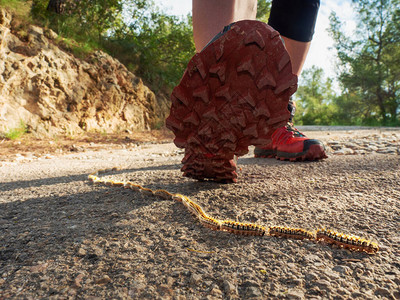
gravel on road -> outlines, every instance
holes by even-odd
[[[400,131],[370,130],[309,131],[308,136],[322,139],[326,143],[330,157],[324,161],[295,163],[253,157],[251,153],[239,159],[239,180],[237,184],[223,184],[196,181],[182,177],[179,170],[183,152],[171,143],[141,145],[133,147],[75,151],[69,154],[2,161],[0,166],[0,299],[112,299],[270,299],[400,299],[400,237],[398,233],[400,221]],[[112,179],[129,180],[152,189],[164,189],[189,196],[215,217],[254,222],[267,226],[280,225],[310,229],[325,227],[369,238],[379,243],[380,251],[375,255],[334,248],[324,244],[270,237],[247,237],[212,231],[204,227],[179,203],[119,188],[91,184],[86,177],[94,170],[119,166],[120,170],[104,175]]]

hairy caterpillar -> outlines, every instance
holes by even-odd
[[[223,220],[221,226],[221,230],[227,231],[238,235],[259,236],[264,236],[266,232],[266,228],[262,226],[256,224],[248,223],[244,223],[228,220]]]
[[[314,240],[315,236],[314,232],[308,231],[301,228],[294,228],[278,226],[273,226],[269,227],[269,235],[273,236],[284,237],[294,239],[305,239]]]
[[[219,220],[207,214],[200,205],[183,195],[178,193],[174,194],[162,189],[152,190],[130,182],[115,181],[110,179],[103,179],[98,177],[99,174],[117,170],[117,168],[107,169],[97,171],[89,175],[88,179],[94,183],[100,183],[111,186],[118,186],[137,191],[146,195],[154,195],[167,200],[174,200],[180,202],[196,217],[197,217],[202,225],[213,230],[220,231],[224,231],[239,235],[254,236],[262,236],[266,235],[294,239],[298,239],[302,240],[307,239],[314,242],[323,241],[329,244],[336,245],[343,248],[355,251],[364,252],[371,254],[375,254],[379,249],[378,244],[369,240],[357,236],[344,234],[328,229],[320,229],[316,231],[310,231],[300,228],[295,228],[280,226],[272,226],[267,228],[254,223],[246,223],[229,220]]]
[[[334,244],[338,246],[346,249],[358,251],[362,252],[363,251],[370,254],[375,254],[379,249],[378,244],[369,240],[356,236],[352,235],[348,235],[341,233],[328,229],[318,229],[316,235],[316,241],[323,241],[330,244]]]

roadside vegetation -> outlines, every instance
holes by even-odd
[[[9,130],[4,133],[1,133],[0,136],[1,138],[9,140],[16,140],[20,138],[29,131],[25,123],[21,120],[19,126],[14,128],[10,128]]]
[[[357,28],[352,36],[346,36],[343,32],[341,21],[333,11],[330,17],[330,28],[329,33],[334,39],[337,56],[337,79],[340,85],[340,92],[335,92],[332,87],[333,78],[324,79],[323,70],[317,67],[312,68],[303,72],[298,92],[295,96],[298,105],[297,124],[353,125],[382,126],[400,126],[400,0],[353,0],[353,7],[357,14]]]

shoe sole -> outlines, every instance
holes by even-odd
[[[247,153],[249,145],[262,146],[271,142],[271,135],[276,129],[285,125],[290,117],[287,107],[290,96],[297,90],[297,76],[293,75],[290,59],[278,32],[262,22],[245,20],[236,23],[224,34],[191,59],[179,85],[172,91],[170,116],[166,119],[166,126],[174,132],[175,136],[174,142],[177,147],[185,148],[182,171],[184,176],[200,180],[209,179],[220,182],[237,182],[235,155],[241,156]]]
[[[285,152],[269,149],[255,149],[254,156],[257,158],[275,158],[279,160],[286,161],[293,161],[291,162],[300,161],[314,161],[323,159],[328,158],[325,152],[325,147],[321,144],[314,144],[309,146],[305,151],[297,153],[291,153]]]

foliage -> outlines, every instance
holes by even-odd
[[[65,7],[63,15],[47,10],[48,0],[33,0],[31,12],[35,19],[39,20],[46,26],[51,28],[64,38],[76,41],[75,45],[80,45],[77,47],[70,47],[77,53],[85,53],[87,50],[89,53],[95,49],[100,48],[104,39],[111,28],[116,28],[121,25],[122,19],[121,20],[122,5],[119,0],[105,0],[83,1],[65,1]]]
[[[183,18],[167,15],[159,10],[151,0],[104,0],[82,1],[66,1],[65,13],[59,14],[47,11],[48,0],[33,0],[32,14],[57,32],[62,38],[62,45],[80,57],[82,57],[96,49],[105,50],[125,64],[130,70],[135,72],[145,80],[153,89],[169,91],[179,80],[190,58],[195,52],[192,35],[191,20],[190,16]]]
[[[129,31],[123,38],[125,41],[129,41],[133,44],[132,53],[137,59],[137,61],[132,60],[129,62],[138,66],[137,72],[146,80],[152,83],[152,87],[156,89],[161,89],[165,86],[171,88],[179,81],[188,62],[195,53],[191,23],[191,17],[182,18],[166,15],[153,7],[150,13],[138,16],[130,26]]]
[[[23,17],[25,18],[29,17],[29,12],[31,5],[31,1],[11,0],[0,0],[0,7],[8,8],[8,9],[12,10],[15,15],[19,17]]]
[[[15,140],[19,138],[23,135],[27,133],[28,131],[26,124],[21,120],[19,125],[18,127],[9,129],[8,131],[1,135],[5,136],[3,137],[9,140]]]
[[[300,84],[297,92],[294,96],[294,98],[296,105],[295,123],[299,125],[308,125],[312,124],[317,125],[335,125],[338,120],[337,115],[337,109],[335,102],[336,95],[332,86],[332,79],[328,78],[326,81],[324,78],[323,69],[314,66],[311,68],[303,71]]]
[[[13,21],[13,25],[14,29],[19,36],[22,36],[26,35],[26,30],[28,25],[32,24],[33,21],[30,15],[31,1],[11,0],[0,0],[0,7],[5,8],[14,15]]]
[[[270,14],[271,4],[272,0],[258,0],[257,5],[257,13],[256,17],[257,19],[266,23],[268,22],[269,14]]]
[[[364,124],[400,125],[400,0],[358,0],[352,2],[358,15],[357,33],[350,38],[343,33],[340,21],[334,12],[330,17],[330,34],[334,39],[339,61],[339,80],[343,89],[343,95],[337,99],[343,118],[350,110],[354,115],[351,119],[348,115],[345,119],[360,122]]]

